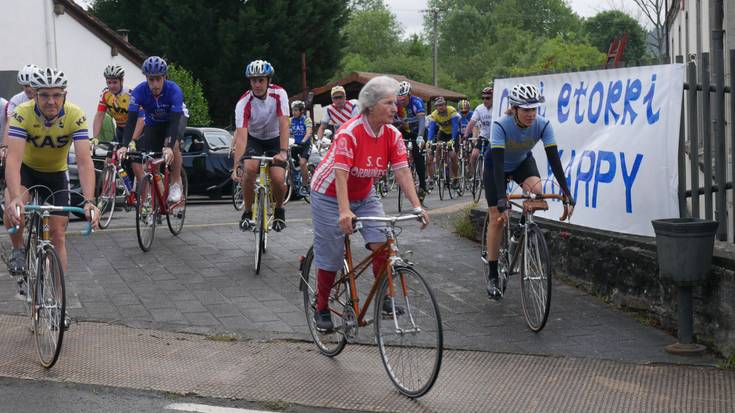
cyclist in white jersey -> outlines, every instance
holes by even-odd
[[[333,125],[335,133],[338,128],[350,119],[360,114],[359,102],[355,99],[347,100],[345,88],[338,85],[331,88],[331,98],[333,103],[326,107],[317,134],[320,141],[323,136],[324,131],[329,125]]]
[[[5,107],[5,118],[8,119],[13,112],[15,108],[21,104],[31,100],[35,97],[35,91],[30,85],[30,78],[33,72],[38,69],[38,66],[32,64],[28,64],[19,70],[17,76],[17,82],[22,87],[22,91],[12,97],[7,103]],[[4,138],[7,133],[7,122],[2,130],[1,128],[3,138]],[[3,142],[7,141],[3,139]]]
[[[246,75],[252,88],[240,98],[235,108],[236,129],[234,149],[235,159],[238,163],[244,155],[253,156],[271,156],[275,158],[270,170],[271,186],[275,202],[273,229],[279,232],[286,227],[283,203],[286,189],[285,184],[285,170],[289,145],[290,128],[288,95],[283,88],[270,82],[275,70],[268,61],[256,60],[246,66]],[[244,173],[241,179],[245,207],[240,222],[240,228],[245,231],[251,228],[255,224],[252,220],[252,209],[255,181],[259,168],[259,160],[244,160]],[[233,168],[232,179],[237,180],[236,168]]]
[[[475,146],[471,154],[470,163],[470,170],[474,170],[475,164],[479,156],[481,150],[484,150],[487,142],[491,137],[492,115],[493,85],[483,88],[481,95],[483,103],[477,106],[473,113],[472,117],[465,131],[464,137],[468,138],[470,134],[474,131],[476,124],[479,128],[479,139],[475,142]]]

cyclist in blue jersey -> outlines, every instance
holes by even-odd
[[[426,115],[425,106],[423,100],[417,96],[411,95],[411,84],[407,81],[402,81],[399,85],[399,91],[397,99],[398,107],[397,117],[400,121],[399,129],[403,135],[404,141],[411,142],[412,157],[419,181],[419,187],[418,196],[422,202],[427,193],[426,180],[426,165],[423,159],[422,152],[426,122]]]
[[[299,146],[291,149],[291,155],[294,162],[300,165],[302,183],[302,187],[309,188],[309,172],[307,168],[307,163],[311,150],[311,140],[313,129],[313,125],[311,119],[306,114],[304,101],[296,100],[291,103],[291,108],[292,116],[290,120],[290,130],[291,134],[294,139],[294,143]]]
[[[467,132],[467,128],[472,118],[473,112],[470,108],[470,103],[467,99],[463,99],[458,102],[458,110],[460,115],[459,122],[460,132],[459,130],[460,138],[466,136]]]
[[[122,141],[122,145],[118,152],[118,156],[123,158],[127,152],[129,144],[133,149],[136,145],[132,139],[136,123],[139,117],[139,112],[145,112],[145,125],[143,130],[142,147],[137,149],[152,152],[162,152],[166,163],[171,165],[171,183],[169,189],[169,202],[178,202],[182,196],[181,177],[181,169],[182,161],[179,143],[187,124],[187,116],[182,89],[175,82],[167,80],[167,64],[164,59],[157,56],[151,56],[146,59],[141,68],[146,80],[138,85],[132,92],[128,109],[128,117]],[[142,164],[136,161],[133,165],[133,170],[139,182],[143,175]]]
[[[543,142],[547,158],[553,173],[565,197],[565,202],[570,205],[570,218],[573,211],[574,201],[569,190],[550,122],[537,114],[537,108],[546,100],[540,94],[536,86],[528,84],[516,84],[508,95],[510,106],[503,117],[493,123],[491,134],[491,155],[485,158],[485,173],[484,180],[489,217],[487,236],[489,275],[487,282],[487,292],[490,298],[497,300],[502,298],[502,292],[498,286],[498,274],[497,263],[504,221],[508,219],[509,204],[506,193],[506,182],[511,178],[523,188],[524,192],[541,193],[542,189],[539,171],[531,151],[538,141]]]

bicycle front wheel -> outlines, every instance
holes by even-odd
[[[455,189],[457,196],[460,197],[464,194],[465,186],[465,161],[464,156],[460,156],[458,160],[458,168],[457,181],[457,185]]]
[[[59,356],[62,344],[64,332],[65,304],[65,291],[63,271],[58,257],[52,245],[46,245],[38,256],[36,278],[33,300],[34,309],[32,320],[36,347],[42,366],[50,369],[56,362]]]
[[[38,260],[37,262],[38,243],[40,228],[40,216],[36,213],[24,216],[25,222],[24,243],[26,250],[26,255],[25,259],[26,265],[26,270],[21,276],[21,288],[24,305],[27,314],[32,316],[33,304],[32,306],[33,290],[35,283]],[[35,199],[30,202],[36,204],[38,199]]]
[[[152,245],[157,221],[156,216],[157,212],[156,197],[153,193],[152,181],[153,177],[150,175],[146,175],[143,179],[137,200],[136,211],[136,230],[139,246],[145,252],[149,251]]]
[[[317,284],[317,268],[313,262],[314,258],[313,246],[311,247],[304,258],[301,267],[301,272],[300,289],[303,295],[303,300],[307,325],[314,342],[321,353],[329,357],[333,357],[339,354],[345,347],[347,340],[341,329],[337,328],[330,332],[323,333],[317,330],[315,322]],[[349,298],[349,294],[346,283],[342,283],[331,289],[328,302],[330,310],[342,312],[345,304]],[[341,278],[342,274],[338,272],[337,279]]]
[[[114,210],[116,200],[117,190],[115,175],[115,167],[112,165],[108,165],[103,169],[102,177],[98,182],[99,188],[98,190],[97,205],[100,211],[99,227],[103,229],[107,228],[111,221]]]
[[[439,169],[438,173],[437,184],[438,191],[440,200],[444,200],[444,194],[447,184],[447,179],[446,170],[442,162],[437,162],[436,164]]]
[[[170,231],[173,235],[178,235],[183,228],[186,214],[186,208],[188,192],[188,179],[185,171],[182,166],[181,173],[181,181],[182,193],[181,198],[178,202],[174,203],[169,202],[168,209],[166,217],[168,226]]]
[[[483,181],[484,161],[483,157],[479,157],[476,161],[474,171],[474,175],[472,181],[472,192],[474,200],[476,203],[480,201],[483,187]]]
[[[543,234],[538,227],[533,226],[528,229],[521,264],[521,283],[523,312],[529,328],[535,332],[539,332],[546,324],[550,310],[552,279],[552,273],[549,252]]]
[[[391,380],[401,393],[413,398],[422,396],[430,390],[437,378],[441,365],[443,349],[443,336],[441,319],[438,306],[431,289],[422,276],[411,267],[394,267],[391,287],[386,277],[376,298],[375,307],[375,333],[383,364]]]
[[[255,260],[254,265],[255,273],[258,275],[261,267],[262,256],[264,252],[265,245],[266,229],[267,222],[266,217],[267,212],[266,197],[265,189],[261,188],[257,191],[256,196],[255,227]]]

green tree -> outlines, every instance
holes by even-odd
[[[206,126],[211,125],[211,119],[209,115],[209,109],[207,100],[204,96],[202,86],[200,81],[194,79],[191,73],[185,69],[172,63],[169,67],[168,78],[178,84],[184,93],[184,100],[189,112],[189,125]]]
[[[249,85],[244,76],[244,68],[253,59],[266,59],[275,67],[274,81],[292,94],[301,90],[301,54],[306,53],[309,77],[312,86],[321,84],[332,76],[341,59],[343,43],[342,28],[348,17],[347,0],[220,0],[212,3],[195,0],[96,0],[90,12],[111,27],[130,29],[130,42],[149,55],[158,55],[180,64],[202,82],[204,94],[211,105],[209,109],[214,122],[221,126],[231,125],[234,117],[234,106],[238,98]]]
[[[614,37],[619,34],[627,33],[627,43],[624,50],[623,59],[628,65],[639,64],[646,61],[646,32],[634,18],[620,11],[614,10],[599,13],[584,22],[584,33],[587,37],[592,45],[602,52],[606,54]]]
[[[574,70],[578,70],[600,65],[605,59],[605,54],[601,52],[589,44],[566,41],[559,36],[547,40],[530,49],[526,55],[521,60],[519,64],[510,68],[509,74],[513,76],[519,76],[531,73],[536,73],[553,71]]]
[[[401,28],[394,15],[387,8],[374,5],[367,9],[353,12],[343,30],[346,40],[345,55],[358,54],[364,59],[372,60],[385,55],[394,55],[398,48],[400,42]]]

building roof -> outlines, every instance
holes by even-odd
[[[65,12],[94,34],[132,62],[138,65],[142,64],[146,57],[144,53],[132,45],[120,34],[95,17],[86,12],[82,7],[78,5],[72,0],[54,0],[55,13],[60,14]]]
[[[312,104],[319,104],[323,106],[330,104],[331,100],[330,92],[332,87],[339,85],[344,86],[348,98],[357,98],[360,90],[364,84],[374,77],[384,75],[391,77],[399,81],[408,81],[412,84],[411,94],[420,97],[429,103],[434,97],[442,96],[451,101],[456,101],[466,98],[464,94],[413,80],[401,75],[357,71],[351,73],[343,78],[320,87],[310,90],[313,94],[313,99]],[[305,100],[306,94],[302,92],[291,97],[292,100]]]

